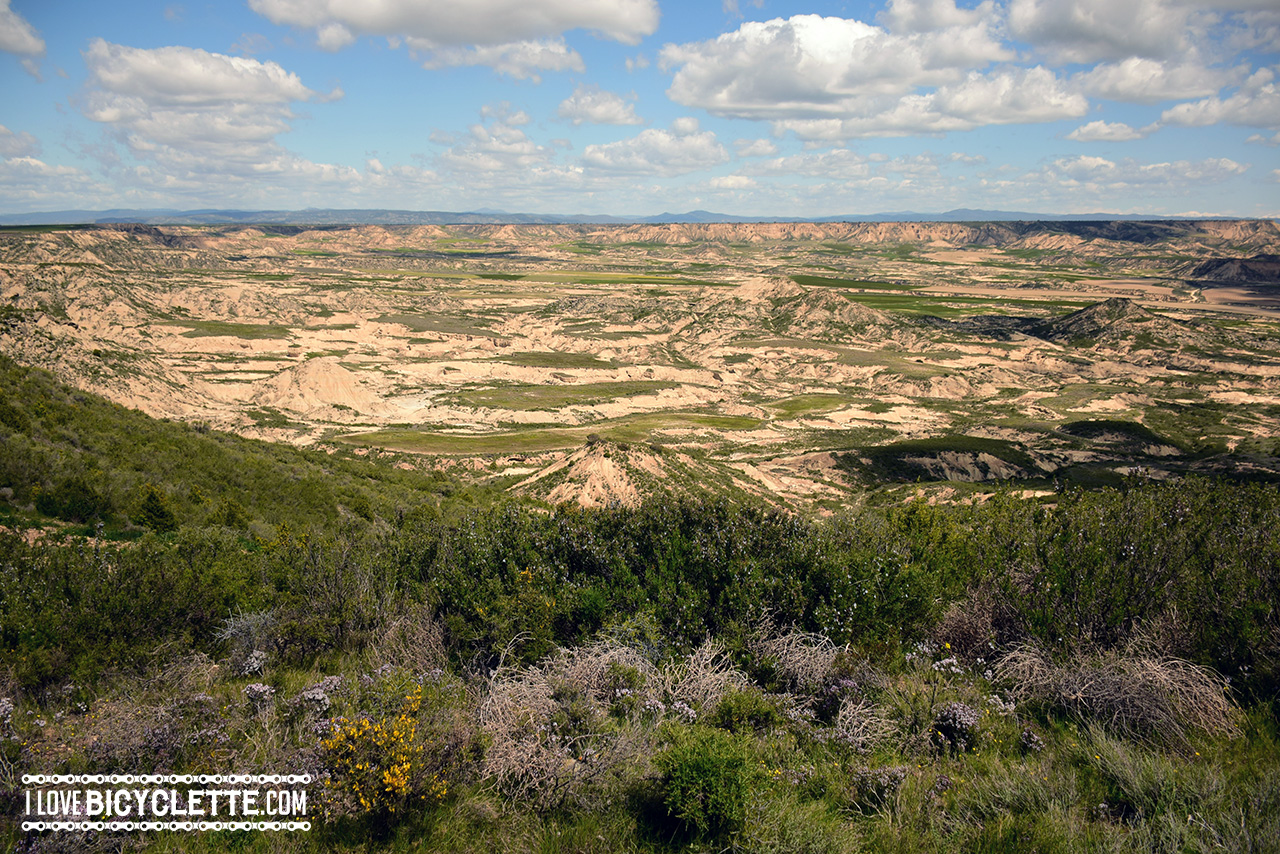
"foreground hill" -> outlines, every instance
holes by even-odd
[[[349,454],[326,453],[248,439],[194,425],[158,420],[64,385],[42,370],[23,367],[0,355],[0,523],[20,528],[56,520],[91,527],[101,521],[113,535],[129,529],[171,530],[183,525],[215,524],[259,534],[276,526],[300,521],[333,526],[351,518],[388,519],[423,504],[435,505],[459,490],[456,481],[437,472],[423,473],[389,459],[377,464]]]

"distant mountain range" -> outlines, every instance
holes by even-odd
[[[961,222],[984,221],[1089,221],[1203,219],[1236,219],[1232,217],[1173,217],[1144,214],[1090,213],[1084,214],[1052,214],[1016,211],[957,209],[939,213],[906,211],[815,217],[740,216],[699,210],[682,213],[664,213],[654,216],[575,215],[509,213],[489,210],[465,212],[391,210],[385,209],[320,209],[256,211],[205,209],[183,211],[167,209],[114,209],[105,211],[71,210],[0,215],[0,225],[30,225],[140,223],[155,225],[269,224],[294,225],[370,225],[519,224],[634,224],[782,222]]]

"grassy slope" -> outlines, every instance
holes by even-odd
[[[458,484],[441,474],[402,470],[341,453],[332,454],[251,440],[190,425],[156,420],[60,384],[49,374],[0,358],[0,488],[10,490],[9,500],[0,504],[0,519],[18,525],[48,517],[76,523],[106,522],[109,532],[127,528],[148,484],[156,485],[178,524],[227,521],[227,513],[243,527],[256,520],[272,525],[288,521],[330,525],[349,515],[390,517],[402,509],[460,491]]]

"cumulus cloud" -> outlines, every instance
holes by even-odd
[[[618,94],[601,89],[595,86],[579,85],[572,95],[560,104],[557,111],[559,117],[570,121],[575,125],[585,124],[632,125],[644,123],[642,119],[636,115],[634,105]]]
[[[772,140],[765,138],[759,139],[737,139],[734,144],[736,152],[739,157],[753,157],[777,155],[779,148]]]
[[[708,41],[663,47],[660,58],[664,70],[676,69],[668,95],[681,105],[700,107],[720,115],[754,119],[794,118],[866,114],[877,99],[904,95],[921,86],[935,86],[963,79],[969,69],[1012,58],[1012,53],[998,42],[986,23],[902,36],[856,20],[801,15],[786,19],[745,23],[737,30]]]
[[[927,32],[942,29],[970,27],[994,16],[994,3],[984,2],[974,9],[960,10],[953,0],[890,0],[886,10],[880,17],[894,32]]]
[[[213,192],[219,198],[278,194],[283,186],[312,191],[355,183],[359,173],[347,167],[311,162],[280,147],[275,138],[293,126],[292,103],[340,98],[339,90],[324,96],[304,85],[298,77],[275,63],[224,55],[186,47],[139,49],[95,39],[84,54],[89,73],[89,88],[81,109],[87,117],[115,129],[115,136],[140,163],[130,174],[131,181],[168,193],[201,195]]]
[[[686,127],[682,129],[646,129],[634,137],[609,143],[586,146],[581,159],[586,167],[606,172],[669,177],[711,168],[729,161],[729,153],[717,140],[714,133],[691,131]]]
[[[840,119],[800,119],[775,121],[774,129],[793,132],[803,140],[840,140],[867,137],[884,137],[964,131],[987,125],[1053,121],[1085,115],[1089,105],[1084,96],[1071,90],[1048,69],[1038,66],[1030,69],[1005,69],[988,74],[972,72],[961,82],[929,92],[901,97],[875,111]]]
[[[1104,141],[1128,141],[1143,138],[1146,134],[1124,123],[1110,123],[1098,120],[1077,128],[1067,135],[1068,139],[1081,142]]]
[[[942,177],[938,159],[930,154],[925,154],[892,158],[879,154],[864,154],[843,148],[810,152],[767,160],[752,164],[741,171],[746,175],[800,176],[836,180],[863,186],[870,182],[881,182],[891,175],[898,181],[914,182],[920,179],[934,179]]]
[[[335,52],[353,43],[356,39],[355,35],[342,24],[335,22],[329,22],[318,27],[316,31],[316,40],[317,46],[326,51]]]
[[[317,45],[326,50],[340,50],[361,35],[384,36],[396,43],[402,39],[417,51],[427,53],[426,68],[484,65],[519,79],[535,77],[537,71],[583,71],[581,56],[566,46],[560,36],[571,30],[585,29],[609,39],[633,45],[656,30],[659,16],[656,0],[472,0],[466,4],[445,0],[250,0],[250,8],[275,23],[315,30]]]
[[[672,121],[670,127],[673,133],[680,136],[685,136],[697,133],[700,129],[700,122],[696,117],[690,116],[681,116]]]
[[[1166,0],[1012,0],[1008,10],[1008,29],[1014,37],[1033,44],[1060,62],[1092,62],[1102,60],[1119,60],[1134,56],[1153,58],[1175,57],[1191,49],[1189,26],[1193,10],[1190,6]]]
[[[309,100],[318,94],[304,85],[297,75],[286,71],[276,63],[212,53],[189,47],[133,48],[95,39],[85,54],[92,85],[113,98],[139,99],[152,108],[201,108],[231,103],[273,105]]]
[[[616,41],[633,44],[656,30],[660,13],[655,0],[471,0],[465,4],[447,0],[271,0],[249,0],[252,9],[275,23],[316,29],[336,23],[357,34],[415,37],[440,45],[492,45],[559,35],[572,29],[587,29]]]
[[[1077,81],[1088,94],[1112,100],[1142,103],[1155,103],[1166,100],[1205,97],[1215,94],[1223,87],[1241,81],[1243,69],[1213,69],[1185,60],[1174,62],[1137,57],[1130,57],[1119,62],[1101,64],[1078,76]]]
[[[1230,96],[1223,98],[1217,96],[1197,101],[1178,104],[1164,111],[1160,119],[1161,124],[1187,126],[1203,126],[1222,123],[1251,127],[1280,128],[1280,93],[1275,82],[1275,74],[1271,69],[1263,68],[1255,72]]]
[[[1013,59],[1013,53],[996,38],[995,6],[987,2],[973,10],[958,9],[952,0],[901,0],[892,4],[883,17],[893,31],[854,20],[803,15],[760,23],[750,22],[712,41],[666,46],[661,53],[663,68],[675,71],[668,94],[675,102],[731,117],[773,121],[775,131],[791,131],[808,140],[833,140],[969,130],[983,125],[1054,121],[1083,115],[1089,107],[1084,95],[1045,66],[1025,68],[994,64]]]
[[[428,69],[464,66],[486,66],[517,79],[540,80],[539,71],[563,72],[568,71],[583,72],[585,68],[580,54],[568,47],[562,39],[533,40],[495,45],[484,45],[473,47],[447,46],[439,47],[420,39],[411,38],[406,41],[412,49],[428,54],[422,65]]]
[[[0,50],[26,57],[40,57],[45,54],[46,46],[44,41],[27,20],[10,8],[10,0],[0,0]]]
[[[1250,166],[1225,157],[1149,163],[1133,158],[1113,159],[1086,155],[1059,158],[1031,172],[1001,166],[980,174],[970,190],[971,201],[1032,209],[1046,198],[1055,199],[1055,207],[1064,212],[1139,211],[1164,212],[1186,209],[1188,198],[1204,197],[1206,191],[1222,195],[1226,186],[1248,174]]]
[[[554,154],[552,150],[533,141],[521,128],[529,122],[529,117],[521,111],[511,112],[506,104],[481,111],[490,122],[473,124],[467,136],[442,155],[441,164],[449,169],[472,174],[483,173],[508,173],[513,174],[548,165]]]
[[[60,207],[80,207],[97,204],[119,205],[121,198],[119,188],[107,185],[80,169],[68,166],[52,165],[30,156],[13,156],[0,160],[0,183],[4,188],[6,208],[12,211],[47,210]]]

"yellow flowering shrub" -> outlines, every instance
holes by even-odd
[[[447,784],[438,773],[429,770],[424,761],[424,746],[419,736],[419,718],[423,697],[420,688],[405,696],[398,712],[378,719],[363,717],[355,719],[339,718],[333,722],[331,734],[320,743],[329,775],[325,783],[324,798],[326,809],[335,814],[395,814],[414,801],[430,804],[442,801],[447,796]]]

